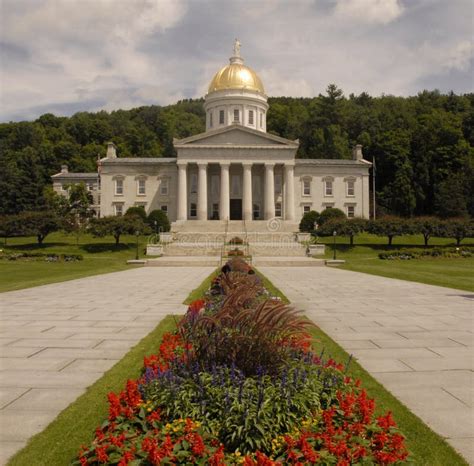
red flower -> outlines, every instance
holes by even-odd
[[[377,420],[377,424],[383,429],[388,430],[392,427],[396,426],[396,424],[394,420],[393,419],[392,414],[390,411],[384,416],[378,417]]]
[[[206,301],[202,299],[200,299],[193,301],[189,306],[187,311],[193,315],[197,315],[202,310],[206,303]]]
[[[106,446],[97,446],[95,450],[96,455],[99,462],[102,463],[107,463],[109,459],[107,453],[107,449],[108,445],[104,445]]]
[[[221,445],[220,446],[216,452],[209,459],[209,465],[212,466],[225,466],[224,459],[224,447],[225,446]]]

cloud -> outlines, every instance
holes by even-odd
[[[167,105],[183,98],[203,96],[214,73],[227,63],[235,36],[241,40],[245,62],[260,74],[268,95],[310,96],[323,93],[328,83],[334,82],[347,93],[357,93],[409,95],[419,92],[425,86],[460,92],[472,91],[473,55],[471,39],[471,6],[469,0],[326,0],[237,0],[230,2],[206,0],[3,0],[0,30],[0,44],[2,68],[0,83],[0,120],[37,117],[42,111],[53,111],[66,114],[77,110],[110,110],[150,104]]]
[[[341,17],[362,22],[386,24],[398,18],[403,12],[403,8],[399,0],[337,0],[335,11],[336,17]]]

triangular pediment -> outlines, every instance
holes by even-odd
[[[227,146],[232,145],[239,146],[266,145],[264,146],[272,145],[294,147],[298,147],[298,141],[293,141],[270,134],[255,130],[239,125],[232,125],[222,128],[202,133],[183,139],[174,141],[174,146],[207,145],[218,146],[223,145]]]

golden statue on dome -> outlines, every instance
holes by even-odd
[[[236,38],[234,42],[233,51],[235,57],[240,57],[240,52],[241,42]]]

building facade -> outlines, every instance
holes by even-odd
[[[173,142],[177,152],[177,158],[118,158],[113,142],[108,144],[106,156],[99,161],[99,174],[82,174],[63,172],[53,176],[53,186],[57,190],[68,182],[86,181],[97,187],[97,197],[101,216],[121,215],[131,206],[143,206],[147,212],[157,209],[165,211],[176,228],[194,221],[208,222],[209,228],[216,222],[231,220],[259,221],[280,218],[282,222],[296,226],[305,212],[335,207],[344,211],[348,217],[369,217],[369,170],[372,164],[364,159],[361,146],[354,147],[352,160],[316,159],[296,159],[299,142],[285,139],[266,132],[267,99],[262,82],[255,72],[245,65],[240,54],[240,44],[236,41],[230,63],[215,74],[209,86],[204,105],[206,113],[206,132]]]

